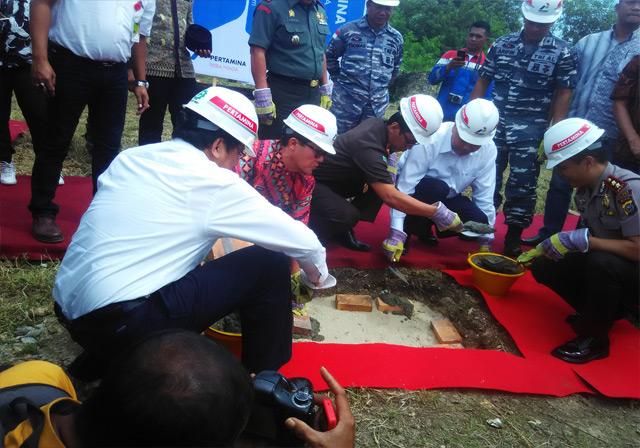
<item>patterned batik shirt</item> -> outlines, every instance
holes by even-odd
[[[312,194],[315,186],[315,180],[313,176],[287,171],[283,161],[279,145],[279,140],[256,140],[253,147],[256,157],[243,156],[240,160],[236,172],[272,204],[280,208],[291,217],[308,225]]]
[[[30,0],[0,0],[0,67],[13,68],[27,64],[31,64],[31,41],[29,32]]]

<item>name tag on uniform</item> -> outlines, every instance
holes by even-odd
[[[545,75],[551,75],[553,72],[555,64],[544,62],[537,62],[533,61],[528,64],[527,71],[530,72]]]
[[[531,61],[540,62],[547,62],[552,64],[556,63],[558,59],[558,55],[554,52],[552,53],[539,51],[539,52],[534,53],[531,57]]]
[[[518,49],[517,47],[512,45],[507,45],[509,46],[501,46],[497,48],[496,49],[496,54],[500,56],[516,56],[518,53]]]

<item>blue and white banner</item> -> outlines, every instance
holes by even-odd
[[[248,43],[249,35],[251,31],[253,13],[260,0],[194,0],[193,7],[194,23],[201,25],[210,30],[212,34],[212,53],[211,58],[196,57],[193,62],[196,73],[208,75],[253,84],[250,67],[250,53]],[[334,31],[345,23],[360,18],[365,8],[365,0],[324,0],[324,4],[329,21],[330,33],[329,38]]]

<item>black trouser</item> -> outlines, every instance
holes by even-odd
[[[32,196],[29,208],[33,216],[49,215],[56,216],[59,207],[53,203],[63,162],[66,156],[80,117],[85,107],[89,107],[89,127],[93,141],[92,158],[92,177],[94,194],[97,189],[97,179],[118,154],[124,125],[128,93],[127,86],[127,63],[103,63],[80,57],[61,47],[50,43],[49,60],[56,75],[56,87],[55,96],[49,99],[47,106],[47,122],[46,142],[40,151],[37,147],[32,176]]]
[[[149,88],[148,92],[149,96],[149,103],[150,107],[140,116],[139,125],[139,145],[143,145],[161,142],[162,137],[165,113],[168,106],[171,117],[171,121],[174,128],[176,122],[177,114],[182,108],[195,94],[197,90],[195,78],[173,78],[152,76],[148,76]]]
[[[276,108],[276,117],[272,124],[267,126],[261,123],[259,127],[259,139],[277,139],[281,137],[283,124],[283,120],[297,107],[304,104],[309,104],[320,105],[320,95],[318,87],[311,87],[309,82],[299,81],[292,82],[292,79],[285,79],[277,75],[267,74],[267,80],[272,94],[272,98]]]
[[[427,204],[432,204],[439,201],[443,203],[448,209],[458,214],[462,222],[472,221],[488,224],[488,218],[485,213],[481,210],[467,197],[460,194],[450,198],[447,198],[450,192],[449,186],[441,180],[430,177],[424,177],[416,186],[415,191],[411,196],[420,201]],[[429,219],[424,217],[412,215],[407,215],[404,224],[404,229],[407,234],[411,234],[419,236],[424,235],[428,235],[433,222]],[[459,235],[456,232],[448,232],[440,236],[450,236]]]
[[[32,137],[32,144],[34,148],[42,145],[45,130],[46,118],[46,94],[33,85],[31,74],[31,65],[24,65],[19,67],[9,68],[0,67],[0,161],[11,162],[13,151],[8,124],[11,113],[12,94],[15,94],[18,104],[27,123]]]
[[[329,239],[344,234],[351,229],[361,220],[374,222],[382,202],[370,187],[367,192],[355,197],[351,202],[335,192],[327,185],[317,182],[313,194],[311,204],[309,226],[321,239]]]
[[[582,317],[580,332],[588,336],[606,336],[614,321],[622,316],[624,307],[630,307],[637,310],[640,291],[640,264],[608,252],[593,251],[585,253],[571,253],[561,260],[556,262],[544,257],[538,258],[531,266],[532,273],[537,281],[550,287],[575,309]]]
[[[242,327],[242,361],[249,371],[276,370],[289,360],[291,355],[292,326],[290,274],[290,260],[285,256],[254,245],[205,264],[193,270],[180,279],[163,287],[148,297],[109,305],[70,321],[59,315],[74,340],[88,352],[108,361],[132,344],[154,331],[171,328],[180,328],[200,333],[213,323],[232,312],[239,311]]]

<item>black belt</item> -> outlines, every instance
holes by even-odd
[[[67,328],[71,326],[89,322],[104,321],[122,317],[126,313],[136,308],[149,300],[151,300],[154,295],[160,293],[157,292],[135,299],[110,304],[92,311],[89,313],[72,320],[68,319],[63,313],[59,304],[55,301],[54,310],[56,315],[61,324]]]
[[[60,45],[53,42],[49,41],[49,50],[53,53],[65,57],[69,57],[80,60],[85,63],[99,66],[108,68],[115,67],[122,65],[126,65],[126,62],[105,61],[101,61],[95,60],[77,55],[68,49]]]
[[[287,76],[274,73],[270,71],[268,73],[268,77],[272,77],[278,79],[293,83],[295,84],[304,85],[314,88],[318,87],[320,83],[318,79],[305,79]]]

